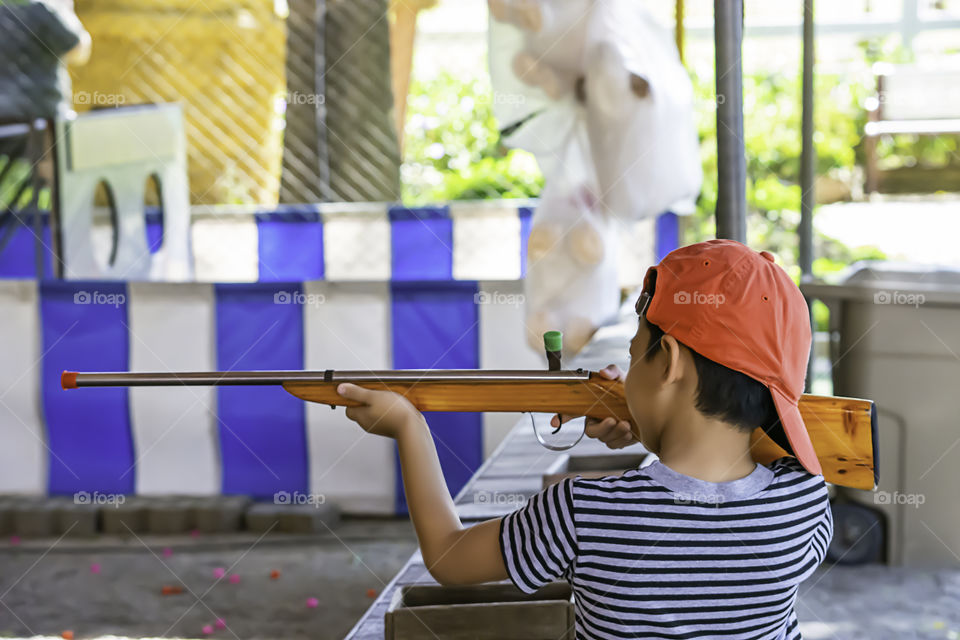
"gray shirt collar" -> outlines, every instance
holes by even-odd
[[[736,480],[720,483],[714,483],[684,475],[656,460],[640,470],[646,472],[652,479],[669,489],[687,501],[714,504],[745,498],[753,495],[766,488],[773,480],[774,474],[771,469],[758,463],[753,471],[745,477]]]

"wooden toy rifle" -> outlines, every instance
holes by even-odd
[[[337,384],[349,382],[368,389],[394,391],[404,396],[422,412],[548,412],[574,416],[611,417],[626,421],[631,420],[621,381],[607,379],[592,370],[561,370],[559,337],[552,336],[545,339],[550,370],[500,370],[256,371],[128,373],[124,372],[84,373],[64,371],[61,380],[64,390],[85,387],[277,385],[298,398],[332,406],[354,406],[359,403],[341,397],[336,391]],[[805,394],[800,399],[799,408],[822,466],[825,481],[854,488],[873,489],[877,483],[876,410],[871,400]],[[753,460],[765,464],[788,454],[759,428],[752,435]]]

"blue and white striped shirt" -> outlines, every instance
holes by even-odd
[[[521,509],[503,518],[499,537],[508,574],[517,587],[528,593],[551,581],[565,578],[573,585],[578,639],[664,638],[673,639],[702,638],[792,640],[801,638],[794,608],[799,584],[823,561],[833,531],[831,513],[824,478],[807,473],[794,458],[782,458],[768,466],[758,465],[750,475],[732,482],[712,483],[682,475],[659,462],[615,476],[597,479],[569,478],[536,495]]]

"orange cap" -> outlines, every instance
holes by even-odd
[[[810,473],[821,474],[821,466],[799,412],[798,403],[802,394],[811,347],[811,331],[808,307],[799,289],[785,271],[774,262],[774,256],[766,251],[757,252],[738,242],[718,239],[699,243],[676,249],[648,271],[644,281],[644,290],[650,285],[651,272],[656,271],[655,292],[646,311],[647,320],[706,358],[758,380],[769,388],[784,431],[797,459]]]

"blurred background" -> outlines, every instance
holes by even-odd
[[[775,256],[809,298],[815,338],[807,387],[811,392],[869,398],[877,402],[880,475],[875,492],[834,487],[835,537],[828,562],[800,595],[801,628],[806,638],[960,638],[960,512],[956,391],[960,377],[960,2],[945,0],[752,1],[719,1],[391,0],[0,0],[0,535],[0,637],[64,637],[384,637],[383,616],[397,584],[430,579],[410,572],[415,547],[391,443],[362,434],[337,411],[302,403],[278,389],[61,389],[60,371],[170,371],[434,368],[543,368],[542,331],[563,329],[567,365],[597,368],[626,359],[630,309],[646,269],[676,247],[729,234]],[[577,456],[524,448],[532,417],[515,414],[435,414],[431,419],[448,485],[468,520],[510,511],[560,465],[575,470]],[[494,482],[489,471],[517,446],[530,458]],[[637,20],[618,30],[603,11]],[[595,470],[621,470],[625,460],[603,460]]]

